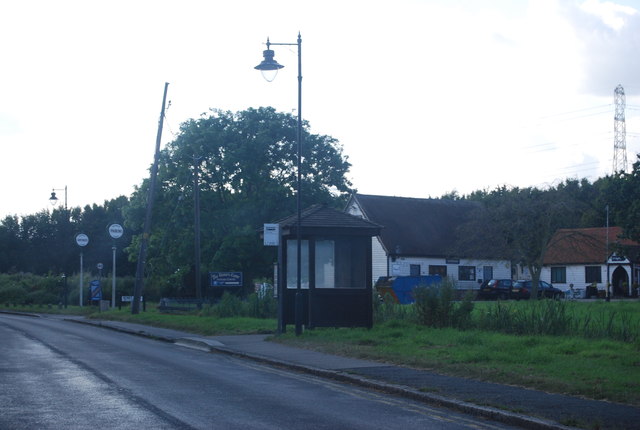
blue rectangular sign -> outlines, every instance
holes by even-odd
[[[243,282],[243,277],[242,272],[210,272],[210,287],[238,287],[242,286]]]
[[[98,301],[102,300],[102,292],[100,282],[99,280],[94,280],[90,282],[90,290],[91,300],[94,301]]]

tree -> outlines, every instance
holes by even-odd
[[[147,259],[148,272],[159,280],[181,273],[181,283],[191,282],[194,260],[194,171],[197,163],[199,174],[202,262],[210,270],[243,270],[248,281],[253,277],[271,277],[274,249],[265,249],[259,241],[258,230],[265,222],[272,222],[294,213],[296,182],[296,118],[290,114],[278,113],[272,108],[257,108],[234,113],[228,111],[212,110],[198,119],[191,119],[181,125],[179,135],[160,153],[159,188],[154,207],[154,218]],[[331,137],[309,133],[309,124],[304,122],[303,129],[302,207],[320,203],[335,205],[346,199],[351,191],[351,183],[345,178],[350,166],[337,140]],[[146,196],[149,184],[147,179],[135,192],[126,213],[126,225],[136,228],[142,225]],[[140,238],[135,238],[129,250],[130,257],[135,260]]]
[[[564,186],[543,190],[531,187],[525,188],[509,188],[502,186],[491,192],[482,191],[471,194],[468,199],[480,201],[483,205],[476,210],[468,222],[461,227],[459,234],[462,245],[466,247],[465,251],[483,257],[496,257],[496,254],[528,268],[532,277],[532,297],[537,297],[538,283],[545,254],[550,240],[557,229],[578,225],[584,207],[570,190]]]
[[[20,233],[20,222],[18,216],[7,216],[0,224],[0,273],[9,273],[18,271],[21,266],[21,261],[25,253],[25,243],[21,240]]]
[[[104,262],[106,267],[110,267],[112,252],[112,241],[107,232],[107,225],[116,222],[123,223],[122,211],[128,204],[128,199],[124,195],[109,201],[105,201],[103,206],[95,204],[84,208],[56,208],[51,211],[43,210],[34,214],[21,217],[9,216],[0,222],[0,272],[27,272],[40,275],[65,273],[69,275],[78,269],[78,258],[79,250],[74,238],[80,231],[89,235],[90,243],[83,251],[85,255],[85,265],[92,268],[99,262]],[[118,253],[118,274],[124,275],[133,273],[132,265],[127,261],[123,253]],[[128,245],[133,232],[125,230],[125,234],[118,241],[119,250]]]
[[[612,194],[613,203],[611,209],[618,224],[623,227],[626,236],[631,239],[640,242],[640,154],[637,154],[637,160],[633,165],[631,173],[620,173],[610,180],[614,183],[604,191]]]

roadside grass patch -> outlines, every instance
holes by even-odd
[[[362,328],[316,329],[304,331],[303,335],[296,337],[292,332],[270,338],[275,341],[336,354],[431,370],[440,373],[561,393],[640,406],[640,340],[639,334],[640,307],[638,302],[568,302],[562,305],[556,304],[518,302],[498,303],[476,302],[471,316],[472,328],[465,329],[426,327],[407,317],[412,311],[395,312],[404,316],[400,319],[382,321],[369,330]],[[14,306],[9,310],[42,313],[86,314],[93,312],[89,317],[125,321],[181,330],[204,335],[274,333],[277,325],[276,320],[242,317],[221,318],[207,313],[161,314],[154,309],[134,315],[127,309],[99,313],[95,307],[70,307],[66,309]],[[524,324],[515,325],[517,329],[506,327],[478,328],[478,321],[482,319],[488,324],[487,315],[498,316],[503,322],[522,318],[526,321],[546,317],[553,308],[571,317],[567,321],[560,317],[553,320],[563,322],[565,334],[530,333]],[[558,327],[540,323],[537,330],[545,326],[558,333]]]
[[[194,333],[208,336],[215,335],[242,334],[270,334],[275,333],[277,326],[277,320],[245,317],[233,317],[221,318],[201,315],[196,311],[178,314],[167,314],[158,312],[155,308],[133,315],[129,309],[119,310],[115,309],[106,312],[96,313],[89,316],[95,319],[114,320],[149,325]]]
[[[611,317],[600,318],[611,327],[624,325],[617,319],[623,312],[628,314],[626,324],[635,319],[640,311],[637,303],[619,303],[612,303],[607,306],[588,303],[569,303],[563,312],[571,316],[570,331],[576,329],[576,333],[559,335],[507,333],[495,330],[440,328],[426,327],[407,320],[383,322],[370,329],[322,329],[308,330],[298,337],[290,333],[275,337],[274,341],[333,353],[431,370],[440,373],[561,393],[640,406],[640,366],[638,341],[592,337],[595,331],[602,333],[600,323],[594,324],[589,316],[598,313],[617,315],[610,324]],[[501,305],[500,315],[519,313],[519,308],[526,308],[527,303],[519,302],[514,307]],[[534,310],[524,309],[526,318],[548,314],[535,312],[547,305],[537,303]],[[473,314],[485,312],[496,303],[479,303]],[[583,330],[585,324],[594,328],[589,333]]]

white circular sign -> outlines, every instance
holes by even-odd
[[[98,263],[97,266],[98,269],[101,270],[105,267],[104,266],[102,263]]]
[[[123,234],[123,229],[121,225],[117,224],[111,224],[108,229],[110,235],[113,239],[117,239],[121,237]]]
[[[87,235],[82,233],[77,235],[76,235],[75,239],[77,244],[82,247],[86,246],[89,242],[89,239]]]

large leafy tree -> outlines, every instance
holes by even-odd
[[[7,216],[0,224],[0,273],[16,272],[21,269],[22,261],[26,252],[26,244],[21,238],[21,234],[20,219],[16,216]]]
[[[636,241],[640,242],[640,155],[639,153],[630,173],[620,172],[614,175],[602,179],[602,195],[606,197],[606,202],[609,206],[611,219],[610,220],[610,225],[618,225],[622,227],[626,236]]]
[[[533,287],[532,296],[537,298],[537,288],[544,257],[550,240],[557,229],[578,226],[585,207],[576,197],[575,183],[545,190],[541,190],[535,187],[519,188],[500,187],[490,192],[482,191],[473,193],[469,198],[482,203],[467,223],[460,228],[461,244],[467,253],[488,257],[500,256],[528,268],[531,274]]]
[[[275,255],[273,249],[265,249],[259,241],[258,230],[265,222],[272,222],[289,215],[295,211],[296,169],[296,118],[290,114],[276,112],[273,108],[257,108],[233,113],[228,111],[212,110],[199,118],[189,120],[182,124],[178,135],[160,154],[159,191],[156,195],[147,262],[148,275],[165,280],[164,294],[193,294],[194,234],[194,191],[196,187],[196,171],[200,203],[201,247],[203,271],[243,271],[246,280],[271,276]],[[319,203],[335,205],[349,195],[351,185],[346,176],[350,166],[337,140],[328,136],[309,133],[309,124],[303,123],[301,206]],[[127,224],[138,228],[142,225],[149,181],[145,181],[132,197],[132,203],[127,212]],[[138,257],[139,237],[129,249],[132,260]]]

